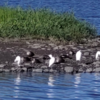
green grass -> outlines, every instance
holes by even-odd
[[[51,38],[63,41],[79,41],[83,38],[88,38],[92,36],[96,36],[96,30],[93,26],[88,23],[84,21],[81,21],[75,17],[73,13],[67,13],[69,12],[63,13],[56,13],[47,9],[43,9],[31,10],[33,9],[24,10],[19,7],[15,8],[5,7],[0,7],[0,37],[6,38],[4,37],[11,38],[21,37],[19,38],[27,37],[36,38],[43,39],[41,38],[47,39]]]

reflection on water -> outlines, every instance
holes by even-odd
[[[19,87],[21,82],[20,73],[18,73],[17,76],[14,81],[15,85],[14,94],[15,92],[14,98],[18,98],[20,91],[20,87]]]
[[[54,91],[52,87],[54,87],[54,81],[56,80],[53,79],[53,75],[49,75],[48,80],[48,86],[50,86],[51,88],[48,89],[48,93],[47,94],[48,98],[53,98],[54,92]]]
[[[74,84],[75,88],[75,94],[78,94],[80,92],[78,88],[80,84],[81,80],[79,79],[81,79],[80,74],[81,73],[75,75],[75,80]],[[77,95],[74,97],[78,99],[79,98]]]
[[[74,82],[76,89],[80,83],[80,77],[81,79],[80,74],[76,74],[75,77],[75,82]]]
[[[100,73],[94,73],[88,74],[90,73],[78,74],[73,75],[67,74],[56,74],[38,73],[34,73],[30,74],[26,73],[15,73],[9,74],[0,73],[0,100],[48,100],[46,99],[53,100],[89,100],[100,100]]]
[[[55,85],[53,84],[55,80],[53,79],[53,75],[50,75],[48,78],[48,85],[52,87],[53,86]]]

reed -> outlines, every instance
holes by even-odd
[[[36,9],[38,10],[29,9],[25,10],[20,7],[15,8],[5,7],[0,7],[0,37],[5,37],[9,38],[20,37],[20,38],[27,37],[36,38],[43,39],[41,38],[47,39],[51,38],[64,41],[79,41],[83,38],[88,38],[92,36],[96,36],[97,33],[95,27],[94,27],[88,23],[84,21],[82,21],[78,19],[74,16],[73,12],[67,13],[69,12],[63,13],[56,13],[47,9]]]

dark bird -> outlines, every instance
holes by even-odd
[[[27,57],[33,57],[35,55],[32,51],[28,51],[26,54]]]

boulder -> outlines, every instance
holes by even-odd
[[[43,70],[43,72],[48,73],[49,72],[49,68],[48,70],[47,68]]]
[[[42,73],[42,69],[34,69],[31,71],[35,72]]]
[[[100,72],[100,67],[96,68],[95,69],[94,67],[93,72]]]
[[[10,72],[10,69],[3,69],[4,72]]]
[[[0,64],[0,69],[5,67],[7,65],[4,64]]]
[[[90,73],[94,70],[91,68],[87,68],[86,71],[86,73]]]
[[[72,73],[73,71],[73,67],[67,66],[69,67],[65,67],[64,69],[66,73]]]
[[[49,67],[45,65],[42,65],[41,68],[44,69]]]

